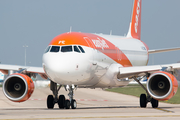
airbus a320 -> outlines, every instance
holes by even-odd
[[[180,64],[155,65],[147,66],[149,57],[149,54],[176,50],[180,50],[180,48],[174,48],[154,50],[149,50],[148,46],[141,40],[141,6],[142,0],[134,0],[133,10],[129,30],[127,36],[121,36],[98,34],[75,32],[69,32],[58,35],[50,42],[46,49],[42,59],[42,67],[32,67],[0,64],[0,71],[9,76],[3,81],[3,94],[10,100],[16,102],[22,102],[28,100],[32,94],[34,89],[34,84],[31,78],[36,76],[38,74],[45,79],[50,79],[50,90],[52,91],[52,95],[47,96],[47,109],[53,109],[55,104],[57,103],[60,109],[70,109],[68,108],[77,109],[77,103],[73,96],[74,89],[78,88],[103,88],[122,87],[128,85],[131,80],[135,80],[142,86],[146,93],[140,95],[140,107],[146,107],[148,102],[151,102],[153,108],[158,108],[158,100],[167,100],[174,96],[178,88],[178,83],[175,77],[176,71],[180,68]],[[69,99],[66,99],[64,95],[59,95],[58,93],[61,87],[64,87],[68,92]],[[140,80],[146,76],[147,80],[147,89],[140,82]],[[10,74],[12,70],[14,73]]]

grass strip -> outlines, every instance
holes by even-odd
[[[125,87],[114,88],[110,89],[106,89],[106,91],[114,92],[123,94],[130,95],[138,97],[141,95],[139,94],[146,93],[142,87],[138,85],[129,85]],[[166,101],[162,101],[162,102],[174,104],[180,104],[180,91],[177,91],[177,92],[171,99]]]

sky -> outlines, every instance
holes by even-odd
[[[26,48],[27,60],[27,66],[42,66],[42,56],[46,47],[53,38],[58,35],[70,31],[70,27],[72,26],[72,31],[80,32],[97,33],[109,34],[112,29],[112,35],[118,35],[123,36],[127,34],[131,17],[132,8],[133,4],[133,0],[0,0],[0,60],[1,64],[25,65],[25,49],[24,45],[29,46]],[[176,47],[180,47],[180,13],[179,15],[180,7],[180,0],[142,0],[141,40],[146,43],[149,47],[149,49],[158,49]],[[180,60],[180,51],[173,51],[175,52],[157,53],[159,54],[150,55],[149,60],[149,65],[156,64],[164,64],[175,63]]]

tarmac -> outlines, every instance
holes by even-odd
[[[93,89],[79,88],[74,91],[74,97],[77,102],[77,109],[59,109],[57,103],[54,109],[46,109],[46,100],[47,96],[52,93],[48,87],[46,88],[36,88],[33,94],[30,99],[22,103],[18,103],[12,102],[6,98],[2,92],[2,88],[0,88],[0,120],[70,120],[68,119],[77,120],[77,119],[84,120],[122,120],[139,120],[143,119],[149,120],[153,119],[159,120],[163,119],[164,120],[180,120],[180,104],[169,104],[160,102],[159,108],[155,109],[152,108],[150,102],[146,108],[139,108],[139,98],[137,97],[126,95],[115,93],[105,91],[101,89]],[[62,87],[59,93],[64,95],[68,98],[67,93]]]

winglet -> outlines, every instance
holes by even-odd
[[[141,6],[142,0],[134,0],[134,5],[132,14],[131,21],[129,28],[129,30],[127,36],[128,37],[130,37],[135,38],[140,40],[141,36]]]

